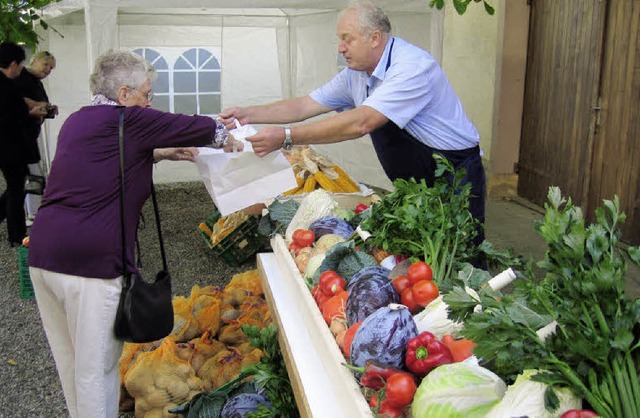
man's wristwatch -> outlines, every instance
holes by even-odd
[[[290,126],[284,126],[285,138],[282,147],[283,149],[288,151],[292,149],[293,145],[293,143],[291,137],[291,130]]]

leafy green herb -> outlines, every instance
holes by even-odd
[[[451,276],[455,262],[469,260],[477,253],[472,241],[477,234],[478,221],[474,219],[468,209],[471,190],[471,184],[461,185],[465,174],[465,169],[455,171],[452,164],[445,158],[437,154],[433,156],[437,163],[436,175],[433,187],[428,187],[424,181],[398,179],[394,181],[395,190],[382,197],[381,201],[371,207],[371,215],[362,224],[362,228],[373,233],[371,240],[373,244],[393,254],[402,255],[426,261],[433,268],[434,278],[438,285]]]
[[[250,344],[263,351],[263,356],[259,363],[243,368],[243,372],[252,374],[258,387],[271,403],[270,408],[262,405],[254,412],[247,415],[248,418],[283,417],[295,418],[300,416],[296,405],[291,386],[277,338],[277,330],[273,325],[261,329],[255,326],[243,325],[242,330],[249,338]]]
[[[618,245],[620,235],[619,226],[625,219],[625,214],[621,213],[617,196],[612,200],[605,200],[602,207],[595,211],[597,223],[587,226],[580,208],[563,198],[558,188],[553,187],[549,190],[544,219],[536,224],[536,229],[546,241],[548,247],[544,259],[537,264],[546,274],[538,284],[530,268],[526,273],[529,280],[517,280],[513,293],[500,299],[480,291],[479,297],[483,310],[475,314],[466,314],[472,302],[457,288],[444,299],[452,306],[454,314],[465,318],[462,335],[479,344],[474,352],[497,373],[508,380],[528,367],[542,371],[533,378],[552,386],[568,386],[578,395],[583,397],[600,417],[640,417],[640,385],[638,381],[638,369],[640,365],[640,300],[630,301],[624,294],[625,258]],[[539,338],[537,331],[554,320],[557,324],[557,331],[545,338]],[[636,262],[638,247],[633,247],[626,250],[632,261]]]

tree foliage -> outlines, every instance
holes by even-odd
[[[472,1],[476,3],[482,2],[484,6],[485,10],[489,15],[493,15],[495,13],[495,9],[485,0],[451,0],[455,9],[460,16],[465,13],[469,5]],[[430,0],[429,5],[431,7],[436,7],[439,11],[443,8],[445,4],[445,0]]]
[[[35,25],[38,24],[46,30],[48,25],[41,17],[38,12],[48,4],[60,1],[61,0],[0,0],[0,41],[5,42],[13,42],[23,44],[32,49],[35,49],[39,41],[38,35],[35,30]]]

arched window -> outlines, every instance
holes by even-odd
[[[141,56],[154,65],[159,78],[153,84],[153,89],[155,94],[152,107],[159,110],[185,114],[196,114],[213,116],[221,112],[221,69],[219,61],[210,50],[203,48],[192,48],[185,50],[174,48],[158,48],[158,50],[149,48],[137,48],[132,51]]]
[[[221,109],[221,71],[219,62],[212,53],[202,48],[193,48],[184,52],[176,61],[173,68],[173,82],[174,108],[176,113],[211,115],[219,113]]]
[[[171,103],[170,74],[169,67],[166,60],[158,51],[148,48],[139,48],[132,51],[134,53],[139,55],[151,63],[154,67],[158,76],[157,80],[153,83],[152,88],[154,92],[154,98],[152,102],[152,107],[159,110],[166,111],[171,111]]]

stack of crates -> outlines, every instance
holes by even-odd
[[[19,274],[20,296],[25,299],[29,299],[34,297],[34,293],[30,277],[28,265],[28,255],[29,251],[27,246],[21,245],[17,249],[18,255],[18,268]]]
[[[263,249],[265,244],[266,239],[258,234],[258,220],[256,216],[248,216],[247,219],[219,242],[213,246],[210,236],[200,228],[197,229],[205,241],[206,245],[211,249],[230,266],[238,266]],[[202,222],[212,231],[214,226],[221,216],[219,211],[215,210],[213,214]]]

